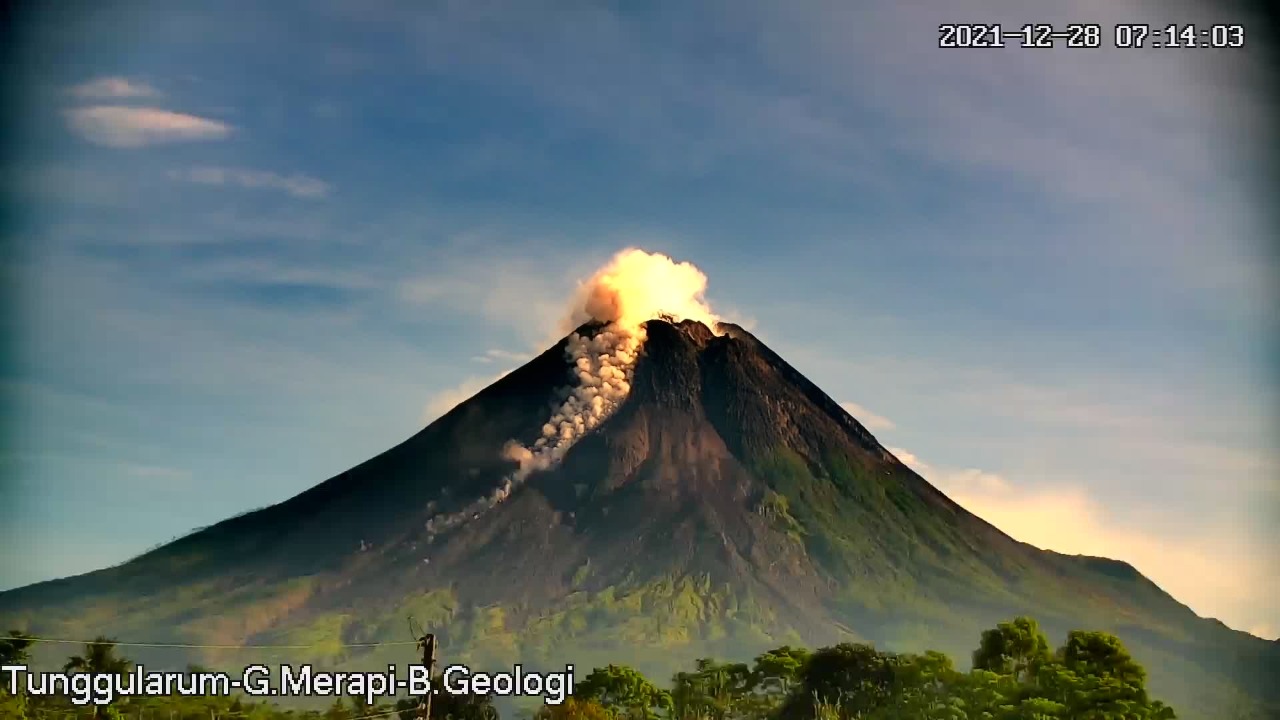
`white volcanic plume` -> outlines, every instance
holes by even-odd
[[[716,332],[718,320],[704,298],[708,277],[689,262],[678,263],[664,255],[630,247],[618,253],[578,289],[565,321],[567,330],[592,320],[607,324],[591,337],[574,332],[567,338],[566,357],[574,367],[574,384],[560,407],[542,427],[541,435],[530,448],[511,440],[504,449],[504,457],[520,464],[517,470],[507,477],[487,496],[475,500],[459,512],[433,517],[426,526],[430,533],[441,532],[475,517],[507,499],[532,473],[555,465],[579,439],[608,419],[629,394],[636,361],[645,338],[643,322],[664,316],[700,321]]]
[[[572,305],[568,322],[571,329],[589,320],[611,323],[627,333],[642,333],[642,323],[665,314],[680,319],[696,320],[714,329],[718,318],[711,310],[704,297],[707,285],[707,276],[689,262],[677,263],[667,256],[630,247],[618,253],[586,282],[581,283]]]

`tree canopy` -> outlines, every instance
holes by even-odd
[[[666,690],[629,665],[615,664],[597,668],[580,681],[564,704],[539,708],[532,720],[1049,720],[1166,720],[1177,717],[1170,707],[1148,696],[1145,671],[1115,635],[1096,631],[1073,631],[1055,652],[1033,618],[1019,617],[981,633],[970,671],[959,671],[948,656],[932,651],[916,654],[882,651],[870,644],[841,643],[812,650],[785,645],[757,655],[750,664],[701,657],[690,670],[676,672]],[[373,716],[409,720],[417,717],[418,698],[404,698],[386,706],[352,698],[338,698],[324,710],[287,709],[245,697],[123,697],[107,708],[74,707],[63,698],[13,696],[0,687],[0,717],[28,720],[100,717],[247,718],[251,720],[356,720]],[[431,720],[499,720],[493,696],[463,696],[444,693],[431,697]],[[111,640],[100,636],[63,665],[68,672],[123,673],[132,666]],[[17,665],[28,661],[31,641],[14,631],[0,640],[0,662]],[[1245,708],[1230,717],[1249,717]]]

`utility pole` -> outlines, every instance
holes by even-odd
[[[418,708],[418,717],[422,720],[429,720],[431,700],[433,689],[430,685],[435,664],[436,639],[434,634],[429,633],[419,638],[419,647],[422,652],[422,663],[426,668],[428,683],[427,693],[422,696]]]

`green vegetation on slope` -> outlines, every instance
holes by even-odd
[[[1100,558],[1079,558],[1035,551],[1026,554],[976,553],[973,538],[949,523],[894,471],[867,467],[835,451],[810,459],[787,447],[777,447],[756,455],[750,467],[785,504],[775,502],[771,515],[779,517],[778,506],[785,508],[788,519],[775,520],[775,526],[793,523],[809,554],[838,585],[833,614],[860,629],[874,628],[874,640],[899,652],[921,652],[931,646],[952,653],[962,652],[971,628],[992,622],[996,617],[1025,612],[1041,614],[1056,634],[1083,623],[1123,634],[1153,671],[1154,684],[1187,707],[1209,712],[1242,694],[1236,658],[1225,643],[1218,648],[1192,642],[1188,628],[1202,622],[1127,564]],[[1259,668],[1245,673],[1261,677]]]
[[[562,571],[567,593],[551,604],[530,609],[518,588],[495,604],[475,605],[464,585],[409,590],[384,578],[410,574],[394,564],[361,574],[338,568],[329,573],[276,580],[270,573],[246,566],[235,576],[177,578],[139,588],[107,571],[93,591],[43,607],[29,604],[5,616],[12,625],[50,637],[89,638],[101,630],[125,639],[183,643],[305,645],[306,650],[143,653],[146,663],[177,667],[192,660],[218,668],[242,667],[245,661],[311,663],[326,669],[357,669],[407,661],[405,646],[357,647],[362,643],[405,642],[407,617],[439,635],[453,658],[484,668],[521,662],[534,667],[603,666],[618,659],[619,648],[626,648],[628,664],[659,677],[698,657],[750,657],[770,646],[845,641],[871,642],[898,653],[922,653],[931,647],[961,658],[972,641],[972,629],[1020,613],[1034,613],[1056,637],[1077,626],[1097,627],[1119,634],[1151,672],[1152,686],[1184,708],[1212,708],[1241,693],[1234,638],[1197,637],[1191,614],[1123,563],[1026,551],[977,551],[983,540],[951,522],[892,467],[871,464],[834,449],[812,458],[782,446],[755,457],[749,469],[760,483],[745,502],[748,522],[776,529],[795,568],[811,560],[830,583],[816,597],[796,595],[806,604],[787,605],[789,589],[775,577],[690,575],[650,560],[643,569],[608,565],[595,553]],[[42,667],[61,661],[48,648],[37,654]],[[796,607],[814,608],[811,617],[796,614]],[[784,586],[776,595],[763,581]],[[1174,605],[1183,615],[1166,613]]]

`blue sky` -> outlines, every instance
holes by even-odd
[[[1200,613],[1272,638],[1280,633],[1273,529],[1280,504],[1274,307],[1277,301],[1258,151],[1275,108],[1258,92],[1260,36],[1247,49],[938,49],[939,22],[1094,22],[1111,23],[1234,20],[1167,3],[1158,18],[1118,2],[1059,3],[1028,16],[997,2],[887,4],[726,2],[645,4],[642,12],[603,2],[102,3],[90,14],[31,21],[13,163],[0,191],[19,212],[5,230],[16,248],[20,353],[2,380],[18,421],[13,446],[1,459],[13,499],[0,512],[17,551],[0,570],[0,588],[91,570],[235,513],[280,501],[403,440],[439,412],[550,343],[573,283],[628,244],[692,261],[708,274],[714,308],[749,326],[945,491],[1016,537],[1053,549],[1125,558]]]

